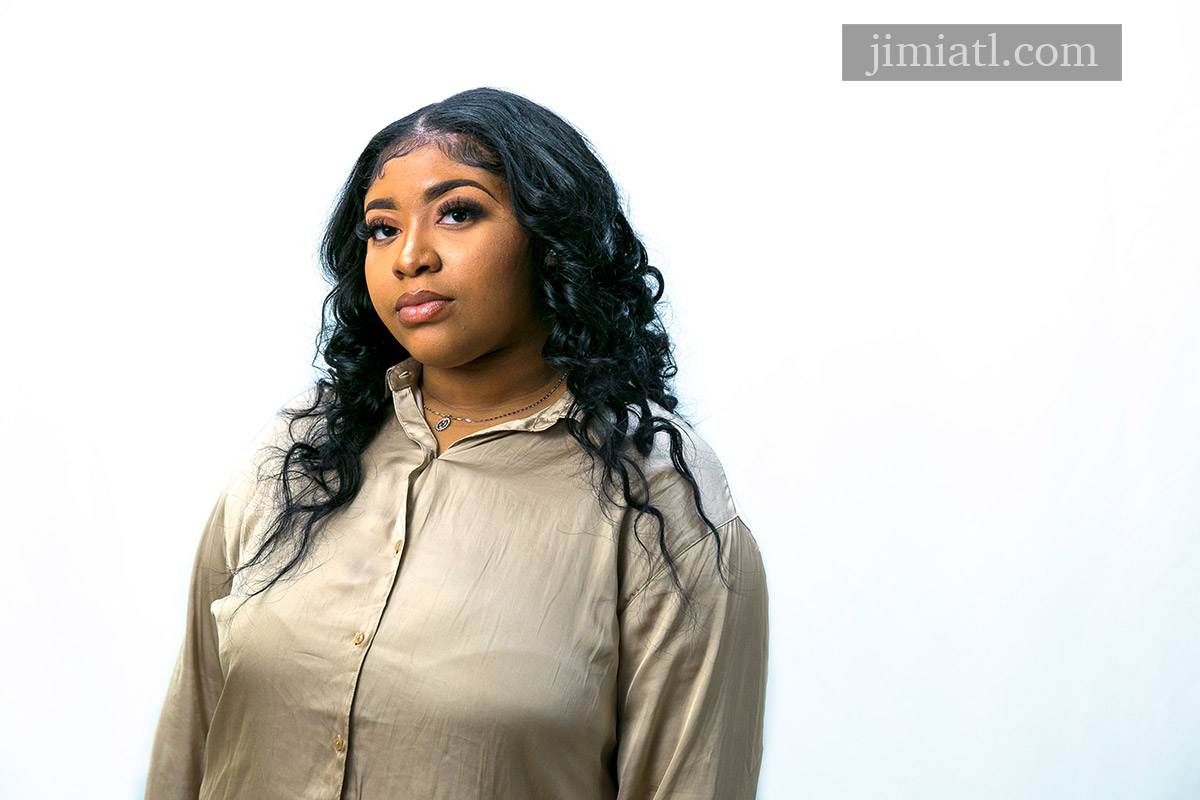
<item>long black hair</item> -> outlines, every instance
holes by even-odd
[[[363,481],[360,457],[392,412],[392,398],[381,390],[385,369],[409,357],[374,311],[365,280],[366,243],[359,230],[366,193],[388,160],[433,142],[450,158],[505,178],[515,215],[530,239],[535,300],[552,324],[541,355],[552,368],[564,374],[574,400],[566,416],[568,432],[591,458],[593,479],[600,497],[636,511],[633,533],[647,554],[651,553],[638,524],[652,519],[657,547],[677,588],[682,589],[666,540],[664,515],[651,501],[647,477],[627,445],[644,457],[650,455],[656,434],[666,434],[672,466],[690,486],[696,510],[716,541],[717,564],[721,577],[721,536],[703,509],[700,489],[684,457],[683,433],[670,418],[653,413],[651,401],[673,413],[678,403],[669,385],[676,372],[671,343],[655,306],[663,295],[663,279],[622,211],[617,186],[584,137],[560,117],[526,98],[497,89],[483,88],[463,92],[425,107],[385,127],[370,140],[345,183],[327,225],[320,251],[322,269],[333,286],[325,300],[317,349],[327,365],[308,406],[285,410],[294,442],[277,453],[278,510],[254,556],[237,570],[245,570],[281,553],[282,566],[249,597],[263,591],[301,564],[322,522],[355,499]]]

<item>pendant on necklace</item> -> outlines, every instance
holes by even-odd
[[[444,417],[436,423],[435,428],[438,431],[443,431],[447,429],[450,425],[451,421],[449,417]]]

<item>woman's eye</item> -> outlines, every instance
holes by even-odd
[[[385,239],[390,238],[398,232],[397,228],[381,223],[376,223],[369,226],[371,234],[371,238],[377,241],[381,241]]]
[[[443,224],[451,226],[457,226],[472,222],[483,216],[483,207],[472,199],[458,198],[447,202],[438,209],[439,221]]]

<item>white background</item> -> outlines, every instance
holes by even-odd
[[[505,87],[552,107],[588,135],[626,193],[632,218],[666,275],[685,408],[718,452],[767,562],[772,602],[770,680],[760,798],[1126,798],[1171,800],[1200,797],[1200,315],[1197,14],[1193,3],[1014,2],[987,8],[928,2],[808,6],[751,0],[726,5],[405,3],[382,0],[317,9],[298,4],[7,3],[0,8],[4,257],[3,536],[0,796],[7,798],[139,798],[153,729],[180,639],[191,559],[206,515],[245,446],[276,409],[308,384],[323,287],[313,257],[323,218],[356,156],[376,130],[422,105],[478,84]],[[1107,83],[841,83],[840,23],[1123,23],[1124,81]]]

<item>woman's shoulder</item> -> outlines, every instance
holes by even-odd
[[[269,520],[277,502],[275,490],[284,454],[298,441],[303,441],[312,426],[320,420],[321,416],[297,416],[297,412],[316,409],[323,397],[321,387],[315,383],[294,396],[275,411],[234,459],[235,467],[228,478],[221,496],[227,552],[232,563],[239,563],[246,547],[249,532],[261,522]]]
[[[685,463],[695,480],[706,514],[715,525],[721,526],[739,514],[723,464],[712,446],[680,415],[652,401],[650,407],[653,416],[666,423],[656,425],[652,449],[641,460],[653,497],[685,507],[695,506],[691,486],[677,468],[677,462]]]
[[[697,567],[708,561],[715,561],[717,552],[730,540],[751,535],[743,524],[722,463],[712,446],[681,416],[653,402],[650,407],[654,429],[653,445],[644,455],[631,443],[629,453],[645,477],[649,501],[663,516],[662,542],[676,565],[686,556]],[[627,507],[624,511],[621,529],[624,556],[622,573],[623,595],[631,596],[658,579],[668,580],[669,568],[662,556],[658,542],[658,525],[650,515],[641,514]],[[695,489],[677,465],[684,465],[695,483]],[[640,417],[631,413],[630,430],[636,429]],[[635,480],[630,488],[640,488],[640,481]],[[696,505],[697,493],[701,501],[701,510]]]
[[[256,482],[267,465],[297,442],[305,440],[312,427],[321,421],[320,406],[328,389],[323,389],[319,384],[313,384],[297,394],[277,409],[271,417],[260,427],[243,452],[236,475],[244,481]]]

